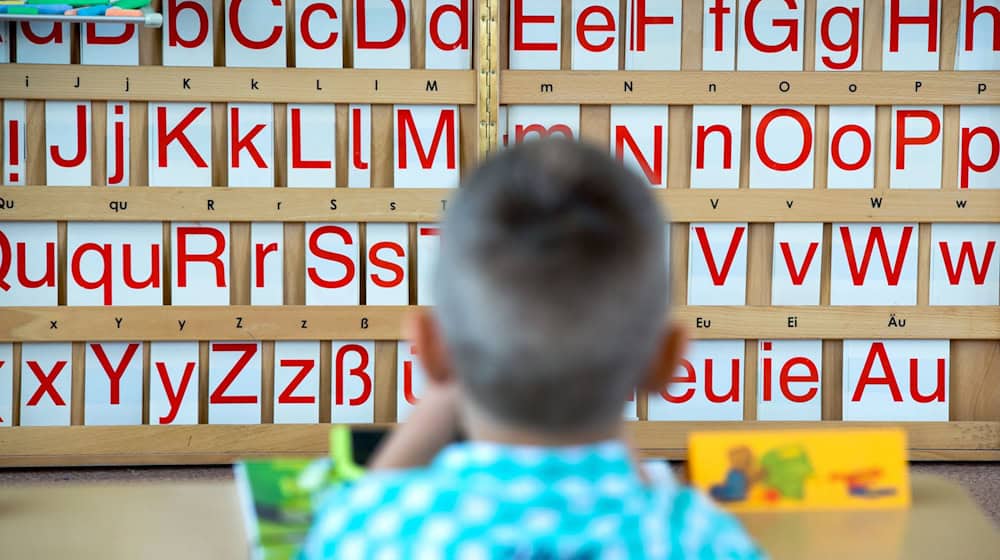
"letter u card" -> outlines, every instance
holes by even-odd
[[[736,512],[763,511],[857,510],[906,508],[910,503],[910,489],[906,459],[906,434],[902,429],[874,430],[837,430],[712,431],[692,433],[689,439],[689,473],[691,484],[726,509]]]

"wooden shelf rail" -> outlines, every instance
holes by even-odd
[[[508,71],[502,71],[500,103],[505,104],[663,104],[686,105],[734,104],[751,105],[855,105],[940,104],[957,105],[996,104],[1000,98],[1000,72],[941,71],[927,72],[788,72],[630,71]]]
[[[47,220],[70,221],[284,221],[432,222],[439,219],[453,190],[445,189],[250,188],[108,187],[28,187],[0,187],[0,221],[34,221]],[[668,189],[655,191],[674,222],[969,222],[1000,222],[1000,190],[908,190],[744,189]]]
[[[401,326],[405,315],[413,308],[404,306],[289,306],[276,307],[226,306],[94,307],[40,307],[0,308],[0,342],[33,341],[276,340],[326,340],[335,339],[396,340],[403,337]],[[672,312],[675,319],[687,327],[692,337],[702,339],[776,338],[781,339],[953,339],[990,340],[1000,338],[1000,316],[994,307],[908,307],[853,307],[677,306]]]
[[[327,450],[329,424],[303,425],[200,425],[184,426],[116,426],[28,427],[0,428],[0,467],[75,466],[129,464],[209,464],[228,463],[241,458],[255,457],[323,455]],[[1000,422],[976,421],[887,423],[823,421],[819,422],[657,422],[640,421],[628,424],[632,438],[645,456],[681,459],[685,456],[688,433],[698,430],[800,429],[899,426],[908,431],[910,458],[916,460],[1000,460]],[[359,429],[386,429],[393,423],[358,425]]]
[[[392,70],[332,69],[140,66],[136,67],[59,65],[6,64],[0,67],[0,98],[17,99],[219,102],[338,103],[352,102],[382,104],[477,104],[475,70]]]

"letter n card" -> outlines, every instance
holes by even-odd
[[[763,511],[864,510],[906,508],[910,502],[910,490],[906,458],[906,433],[901,429],[867,430],[846,430],[717,431],[692,433],[689,439],[689,472],[691,485],[727,509],[736,512]],[[889,523],[882,529],[892,534],[883,534],[878,538],[899,539],[895,525]]]

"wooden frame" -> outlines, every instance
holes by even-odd
[[[159,67],[158,32],[143,33],[139,67],[0,65],[0,97],[28,99],[29,122],[41,123],[45,99],[89,99],[94,100],[94,188],[47,187],[41,157],[28,164],[29,187],[0,187],[0,221],[59,220],[60,240],[65,241],[65,221],[232,221],[233,267],[231,306],[191,308],[169,306],[153,308],[66,308],[64,290],[58,307],[0,309],[0,341],[73,341],[72,427],[0,429],[0,466],[204,463],[229,461],[244,456],[319,454],[324,452],[330,412],[330,359],[321,360],[320,425],[273,425],[274,340],[321,340],[321,355],[330,356],[330,340],[348,338],[376,339],[375,427],[390,427],[395,420],[395,344],[406,307],[305,307],[301,280],[303,221],[434,222],[446,211],[449,189],[392,190],[391,103],[461,104],[461,157],[464,170],[497,148],[499,104],[580,103],[582,138],[608,146],[608,104],[670,104],[669,189],[655,193],[672,215],[671,252],[676,266],[673,300],[685,302],[688,222],[750,222],[748,279],[763,278],[771,265],[771,222],[824,222],[827,249],[821,258],[829,271],[830,222],[918,222],[920,266],[916,307],[830,307],[829,278],[824,276],[819,307],[774,307],[770,300],[770,282],[748,281],[747,307],[675,307],[674,314],[696,338],[745,339],[744,422],[649,422],[644,398],[638,400],[639,421],[628,426],[644,454],[683,459],[686,434],[693,429],[809,428],[841,426],[841,378],[836,372],[823,378],[822,423],[756,423],[757,337],[823,339],[824,371],[840,372],[843,338],[951,338],[951,422],[905,423],[913,460],[1000,460],[1000,316],[993,307],[931,307],[928,302],[930,239],[928,223],[1000,223],[1000,197],[996,191],[970,191],[957,188],[958,105],[997,104],[1000,72],[953,72],[958,0],[943,0],[941,72],[880,72],[881,34],[865,42],[862,73],[813,72],[812,61],[815,8],[807,6],[805,72],[701,72],[699,49],[684,48],[681,72],[571,72],[566,48],[561,71],[507,71],[507,1],[479,0],[475,71],[423,70],[421,48],[412,49],[412,70],[337,70],[225,68],[219,52],[213,69]],[[750,190],[747,184],[748,150],[742,150],[740,189],[695,191],[689,188],[691,106],[699,104],[816,104],[817,146],[829,134],[826,104],[876,104],[876,187],[872,190],[828,191],[825,156],[817,152],[814,188],[803,190]],[[199,340],[202,355],[207,357],[207,340],[263,340],[262,425],[207,426],[207,364],[203,358],[199,375],[201,406],[198,426],[83,427],[83,340],[150,340]],[[103,167],[106,100],[131,100],[133,135],[145,135],[145,101],[213,102],[213,154],[225,153],[224,103],[250,101],[274,103],[276,189],[227,189],[224,165],[214,164],[213,188],[147,188],[144,141],[133,144],[131,188],[104,188],[99,168]],[[345,189],[344,165],[338,164],[337,188],[287,189],[284,175],[284,103],[373,103],[372,189]],[[942,190],[889,190],[888,185],[890,104],[944,104]],[[287,245],[285,307],[249,307],[249,272],[235,265],[249,254],[249,225],[253,221],[283,221]],[[701,45],[701,2],[685,0],[684,45]],[[881,30],[881,1],[866,0],[865,28]],[[338,112],[337,162],[346,161],[345,118]],[[15,344],[14,399],[20,398],[20,344]],[[423,0],[413,0],[413,22],[424,16]],[[27,148],[36,154],[45,148],[37,133]],[[905,328],[889,326],[892,317],[907,320]],[[418,46],[424,32],[416,27],[412,41]],[[698,318],[711,320],[712,328],[698,328]],[[148,396],[149,369],[146,363],[143,385]],[[789,329],[788,317],[796,316],[798,327]],[[216,2],[216,23],[221,22],[221,5]],[[147,401],[142,421],[150,422]]]
[[[302,456],[318,456],[326,453],[328,442],[328,427],[323,425],[255,425],[239,426],[198,425],[182,426],[27,428],[0,431],[0,449],[9,449],[2,462],[9,467],[56,466],[68,464],[83,465],[131,464],[143,465],[228,463],[243,458],[283,455]],[[892,426],[904,428],[909,434],[910,460],[1000,460],[1000,425],[990,422],[885,423],[827,422],[823,428]],[[629,435],[644,456],[677,459],[685,458],[687,434],[693,430],[720,429],[816,429],[813,423],[763,422],[716,423],[698,422],[638,422],[629,425]],[[358,427],[390,429],[392,422]],[[155,449],[148,441],[155,440]]]
[[[11,320],[0,326],[0,341],[155,340],[330,340],[396,340],[402,338],[404,318],[416,307],[376,306],[352,306],[344,307],[287,305],[276,307],[231,305],[211,306],[5,308],[4,312]],[[1000,321],[995,320],[996,310],[986,307],[911,306],[859,307],[675,306],[671,311],[671,318],[690,329],[692,339],[724,339],[743,338],[750,331],[760,338],[799,339],[831,338],[836,339],[913,339],[942,338],[975,340],[1000,338]]]
[[[506,71],[500,73],[504,85],[500,101],[505,104],[633,104],[710,105],[714,104],[807,105],[962,104],[995,104],[996,95],[984,93],[1000,86],[1000,75],[996,72],[743,72],[714,72],[692,71],[666,72],[638,71]]]
[[[141,221],[202,220],[282,222],[305,221],[424,222],[440,220],[454,191],[447,189],[246,189],[162,187],[125,189],[124,188],[38,187],[0,187],[0,221],[60,220]],[[953,222],[981,223],[1000,220],[1000,196],[987,190],[955,191],[947,194],[928,190],[874,192],[865,190],[806,190],[736,189],[720,190],[666,189],[655,192],[656,196],[675,222],[834,222],[867,221],[920,223]]]

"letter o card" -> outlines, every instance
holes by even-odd
[[[784,2],[780,0],[739,0],[739,37],[737,49],[737,70],[798,71],[803,70],[804,33],[805,23],[803,2]]]
[[[214,65],[214,25],[213,0],[166,0],[162,3],[163,15],[163,66],[187,66],[210,67]]]
[[[261,342],[210,342],[209,347],[209,384],[208,423],[213,424],[259,424],[261,420],[261,395],[262,385]]]
[[[409,305],[409,268],[408,264],[409,244],[409,225],[404,223],[369,223],[366,227],[366,270],[367,276],[365,280],[366,298],[366,305]]]
[[[343,17],[342,0],[294,0],[296,28],[295,39],[295,66],[301,68],[343,68]]]
[[[395,153],[394,184],[396,188],[426,187],[455,188],[459,182],[459,112],[457,106],[395,105],[394,110],[394,139]]]
[[[138,342],[108,342],[106,343],[87,343],[85,351],[85,382],[84,389],[85,397],[84,416],[86,425],[142,425],[143,344]]]
[[[330,188],[336,186],[336,109],[334,104],[288,104],[287,109],[287,187]]]
[[[374,423],[374,378],[376,370],[375,341],[332,341],[332,374],[331,423]]]
[[[16,50],[17,62],[21,64],[62,64],[67,65],[71,63],[70,54],[70,23],[31,22],[23,21],[16,24],[17,34],[17,43]]]
[[[822,265],[823,223],[774,223],[774,237],[771,305],[820,305],[820,286],[822,275]]]
[[[918,228],[917,224],[847,224],[833,223],[832,228],[831,276],[830,298],[832,305],[916,305],[917,291]]]
[[[862,71],[862,62],[861,58],[863,38],[864,6],[863,0],[818,0],[816,10],[815,67],[817,71]]]
[[[415,349],[409,341],[397,341],[397,398],[396,421],[401,423],[407,419],[423,394],[427,383],[426,374],[416,356]]]
[[[691,342],[685,358],[678,367],[670,384],[659,392],[651,392],[648,397],[648,420],[689,421],[711,420],[724,421],[738,421],[743,419],[743,404],[741,398],[743,384],[745,344],[743,340],[697,340]]]
[[[305,305],[360,305],[360,286],[359,225],[355,223],[307,223],[305,227],[306,248],[305,259],[306,274],[305,285]]]
[[[510,39],[509,66],[511,70],[559,70],[561,63],[561,22],[562,2],[558,0],[510,0]]]
[[[843,340],[843,420],[848,421],[949,421],[950,340]]]
[[[13,426],[13,343],[0,343],[0,427]]]
[[[1000,0],[975,0],[971,2],[961,2],[960,7],[961,13],[958,25],[958,35],[955,70],[1000,70],[1000,49],[995,48],[996,27],[1000,12]]]
[[[872,189],[874,185],[875,106],[829,106],[828,162],[827,189]]]
[[[688,274],[688,305],[745,305],[746,297],[747,251],[747,223],[742,223],[690,223]]]
[[[285,8],[281,0],[262,2],[258,0],[226,0],[225,44],[226,66],[237,67],[286,67],[285,24]]]
[[[939,70],[941,31],[941,1],[885,0],[883,14],[882,71],[898,71]]]
[[[959,158],[959,175],[958,184],[961,189],[969,188],[1000,189],[1000,105],[991,105],[987,106],[960,106]]]
[[[996,248],[1000,240],[1000,224],[952,224],[936,223],[931,225],[931,260],[929,305],[956,305],[995,306],[1000,305],[1000,257]]]
[[[68,222],[67,227],[67,252],[69,268],[66,294],[67,306],[157,306],[163,304],[162,273],[162,227],[160,223],[141,222],[110,223],[106,222]]]
[[[757,420],[766,421],[821,421],[822,397],[822,340],[762,340],[758,342]]]
[[[320,341],[275,341],[274,346],[274,410],[273,423],[278,424],[316,424],[319,420],[320,354]]]
[[[942,180],[942,130],[943,106],[893,106],[892,113],[889,188],[930,189],[940,189]]]
[[[652,2],[644,0],[626,2],[625,70],[680,70],[681,53],[682,0],[663,0]]]
[[[149,425],[185,425],[198,424],[199,402],[199,342],[164,342],[152,341],[150,345],[150,356]]]
[[[56,306],[58,302],[58,268],[57,251],[58,235],[56,222],[0,222],[0,307],[17,307]]]
[[[515,144],[534,139],[542,139],[557,134],[562,135],[565,139],[575,140],[579,138],[580,124],[580,105],[511,105],[509,109],[508,116],[509,140]]]
[[[87,101],[45,101],[46,168],[46,183],[50,186],[88,186],[92,184],[91,169],[92,158],[91,141],[91,128],[92,124],[91,103]]]
[[[425,68],[430,69],[472,69],[470,39],[472,35],[473,7],[472,0],[426,0],[426,23]]]
[[[814,180],[815,128],[815,106],[751,106],[751,148],[749,170],[749,188],[769,188],[812,189]]]
[[[230,299],[229,265],[230,261],[229,246],[230,232],[229,223],[190,223],[176,222],[171,224],[171,268],[172,272],[171,305],[229,305]]]
[[[72,379],[72,342],[54,342],[32,343],[24,342],[21,347],[20,426],[67,426],[71,425]]]
[[[354,0],[354,47],[353,59],[355,68],[402,69],[410,68],[410,0]]]
[[[130,66],[135,66],[139,64],[139,25],[127,24],[88,23],[81,25],[80,42],[80,64],[86,65],[103,64]]]
[[[667,187],[667,166],[669,115],[667,106],[612,105],[610,109],[611,147],[612,155],[638,174],[644,176],[652,187],[663,188]]]
[[[575,70],[618,70],[618,56],[619,2],[615,0],[572,0],[572,22],[571,68]]]

